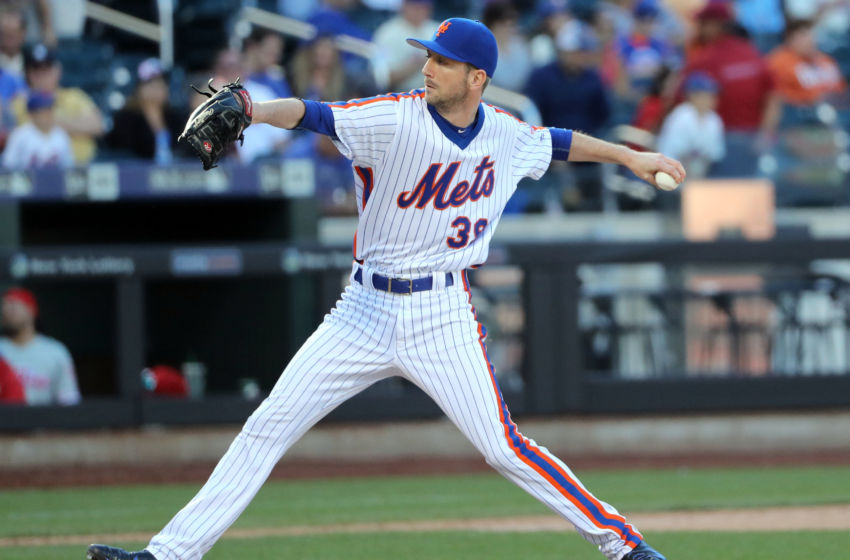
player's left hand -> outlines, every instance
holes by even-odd
[[[253,107],[250,95],[238,80],[225,85],[219,90],[212,88],[212,79],[208,85],[212,93],[204,92],[193,87],[199,94],[206,95],[209,99],[196,108],[190,116],[183,132],[178,139],[188,142],[202,161],[205,170],[215,167],[218,160],[226,149],[237,140],[243,140],[243,131],[252,123]]]
[[[625,163],[628,168],[637,176],[656,187],[655,174],[660,171],[671,175],[675,180],[677,184],[681,184],[687,175],[682,164],[676,160],[660,153],[650,152],[642,152],[632,151],[629,159]]]

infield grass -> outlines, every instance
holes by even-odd
[[[204,560],[229,560],[247,558],[254,560],[314,559],[337,560],[605,560],[593,547],[574,534],[534,533],[471,533],[432,532],[428,533],[359,534],[264,538],[248,540],[222,539]],[[786,532],[782,533],[654,533],[650,541],[671,560],[770,560],[819,560],[845,558],[850,547],[850,534],[843,532]],[[86,546],[0,548],[0,555],[4,560],[69,559],[83,560]],[[116,543],[140,548],[143,543]]]
[[[548,509],[499,476],[490,474],[286,481],[268,481],[234,527],[248,528],[364,522],[519,516],[550,513]],[[850,466],[603,471],[577,473],[590,490],[625,513],[637,511],[850,503]],[[0,537],[156,532],[195,494],[200,484],[3,491],[0,495]],[[1,559],[12,549],[0,548]]]

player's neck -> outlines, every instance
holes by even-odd
[[[474,103],[470,102],[457,103],[450,107],[439,105],[433,106],[441,116],[452,125],[460,129],[464,129],[473,124],[477,116],[480,100],[476,100]]]

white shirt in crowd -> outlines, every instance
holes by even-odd
[[[689,166],[689,175],[694,177],[703,176],[709,164],[723,159],[725,155],[724,127],[722,121],[717,113],[712,111],[701,116],[693,105],[688,102],[683,102],[674,109],[665,120],[658,136],[656,150],[670,157],[688,162],[695,166],[693,174]],[[705,165],[703,169],[699,169],[701,163]]]
[[[22,347],[7,338],[0,338],[0,353],[17,374],[23,386],[27,405],[48,405],[52,404],[71,405],[79,403],[81,399],[72,358],[64,344],[52,338],[37,333],[34,338]]]
[[[71,167],[73,163],[73,155],[70,138],[66,131],[56,125],[48,134],[41,132],[33,123],[26,123],[14,129],[9,136],[3,155],[3,167],[10,169],[21,169],[45,167]]]

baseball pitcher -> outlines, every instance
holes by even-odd
[[[199,493],[139,553],[93,544],[87,552],[90,560],[199,560],[246,508],[282,456],[306,431],[338,405],[388,375],[405,377],[428,394],[497,471],[559,514],[610,560],[665,560],[615,508],[594,496],[561,460],[521,432],[511,418],[488,358],[484,329],[476,319],[465,270],[486,262],[490,240],[508,200],[523,177],[541,178],[553,159],[619,163],[654,185],[656,172],[668,173],[679,183],[686,175],[681,163],[657,153],[641,153],[569,130],[531,126],[480,99],[498,63],[495,37],[482,23],[454,17],[443,22],[430,40],[408,39],[408,43],[425,51],[424,89],[335,103],[283,99],[253,104],[238,83],[226,86],[194,112],[182,136],[195,147],[206,168],[213,166],[223,150],[253,121],[290,129],[298,127],[329,136],[341,152],[353,161],[359,216],[350,281],[334,308],[291,360],[271,392],[246,423]]]

